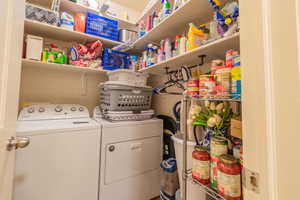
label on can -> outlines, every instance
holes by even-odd
[[[193,177],[194,177],[198,180],[202,179],[207,180],[209,179],[210,175],[210,161],[204,161],[198,160],[193,158],[192,163],[193,168],[192,173]]]
[[[223,171],[218,171],[218,175],[217,173],[218,179],[218,191],[225,196],[230,196],[228,197],[236,198],[241,197],[241,178],[240,174],[236,175],[232,175],[221,172]]]
[[[227,140],[223,139],[225,140],[220,141],[216,141],[212,140],[211,143],[211,157],[217,157],[228,153],[228,144]]]
[[[211,187],[215,189],[217,189],[218,182],[217,181],[218,170],[217,163],[219,162],[219,158],[215,157],[212,157],[211,160],[210,173],[210,177]]]

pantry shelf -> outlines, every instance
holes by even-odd
[[[101,15],[99,9],[94,8],[90,7],[77,3],[75,3],[69,0],[61,0],[60,9],[62,11],[66,11],[70,13],[85,13],[90,12],[94,13],[99,14]],[[136,27],[136,23],[132,22],[131,21],[118,18],[118,17],[107,14],[105,14],[102,16],[112,19],[117,20],[119,23],[119,27],[122,28],[128,28],[135,29]]]
[[[65,11],[73,13],[84,13],[88,12],[99,13],[99,9],[94,8],[90,7],[77,3],[73,2],[69,0],[61,0],[60,3],[60,9],[61,11]]]
[[[143,37],[139,38],[134,44],[135,49],[143,50],[148,43],[159,43],[163,39],[174,36],[177,34],[182,34],[178,31],[182,31],[186,30],[187,26],[190,22],[196,22],[200,24],[209,22],[213,17],[213,9],[207,0],[189,0],[165,19],[162,21],[155,27],[150,31],[146,33]],[[223,0],[222,3],[225,3],[229,0]],[[157,6],[157,3],[154,5]],[[152,13],[148,13],[148,15],[150,14]]]
[[[167,67],[171,70],[177,69],[183,65],[194,64],[196,64],[200,62],[200,60],[199,56],[202,55],[207,55],[207,60],[224,58],[224,54],[228,49],[232,49],[239,50],[240,48],[239,39],[240,41],[240,35],[241,34],[237,33],[236,34],[223,38],[199,47],[190,51],[189,51],[182,55],[177,56],[165,61],[146,68],[139,71],[143,72],[147,72],[153,74],[158,74],[163,75],[166,71],[166,67]]]
[[[82,42],[100,40],[102,41],[105,47],[112,47],[116,45],[123,44],[120,42],[111,40],[96,36],[84,33],[73,31],[68,30],[55,26],[31,20],[25,19],[25,33],[30,34],[37,35],[42,37],[46,37],[54,39],[72,42]]]
[[[102,69],[98,69],[83,67],[81,67],[73,65],[63,64],[49,63],[38,61],[31,60],[27,59],[22,59],[22,67],[31,67],[47,69],[51,69],[69,71],[73,71],[89,73],[100,73],[104,74],[108,71]]]

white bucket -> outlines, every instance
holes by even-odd
[[[177,164],[179,176],[180,187],[182,188],[182,178],[183,158],[183,139],[183,135],[177,134],[171,138],[174,142]],[[202,191],[201,190],[198,185],[192,184],[191,182],[187,182],[187,200],[206,200],[206,193]],[[194,147],[197,143],[189,141],[187,143],[187,169],[191,169],[192,167],[192,152],[194,151]]]

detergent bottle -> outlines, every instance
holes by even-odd
[[[203,31],[199,29],[192,23],[189,24],[188,41],[188,51],[192,50],[201,46],[202,42],[202,37],[203,39],[204,35]]]

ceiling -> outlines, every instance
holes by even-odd
[[[131,8],[135,10],[140,11],[142,12],[146,6],[149,1],[150,0],[111,0],[111,1],[119,4],[124,6],[125,7]]]

